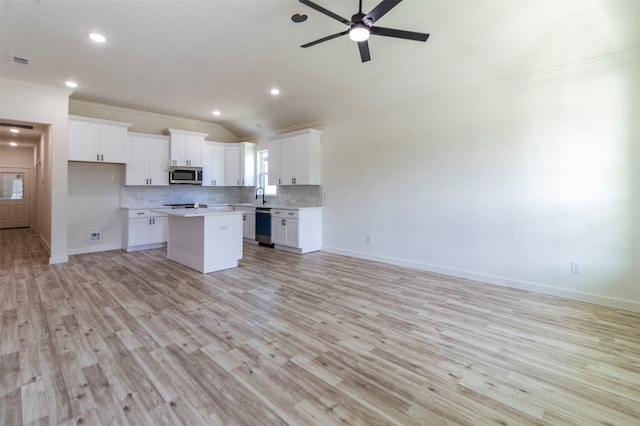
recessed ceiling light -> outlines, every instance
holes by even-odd
[[[11,146],[15,146],[13,147],[17,146],[17,143],[15,142],[10,142],[9,145]]]
[[[68,87],[73,88],[77,88],[78,86],[79,85],[75,82],[71,81],[66,81],[65,84]]]
[[[271,94],[274,95],[278,95],[280,94],[280,90],[276,88],[272,88],[270,91]]]
[[[13,128],[9,129],[10,132],[14,134],[16,134],[20,133],[20,130],[16,128]]]
[[[214,116],[220,116],[221,114],[221,112],[217,110],[214,110],[213,113]]]
[[[89,36],[91,39],[92,40],[97,43],[102,43],[106,42],[106,38],[102,35],[98,33],[90,33]]]

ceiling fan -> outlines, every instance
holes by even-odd
[[[303,45],[301,47],[306,48],[348,34],[351,39],[357,42],[362,62],[371,60],[368,42],[369,35],[377,35],[419,41],[426,42],[429,34],[380,27],[373,26],[376,22],[398,4],[403,0],[383,0],[376,7],[366,14],[362,13],[362,0],[359,1],[359,11],[348,20],[328,10],[309,0],[298,0],[302,3],[348,26],[348,30],[335,34],[327,36]]]

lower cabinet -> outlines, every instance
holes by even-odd
[[[256,222],[255,209],[253,212],[249,211],[245,211],[243,218],[243,238],[249,240],[255,241]]]
[[[256,233],[256,224],[255,207],[246,206],[240,205],[233,205],[234,210],[244,211],[243,218],[243,239],[256,243],[255,239]]]
[[[284,209],[272,209],[272,238],[275,248],[302,254],[320,250],[322,239],[322,208],[316,208]]]
[[[123,237],[124,247],[127,252],[162,247],[166,244],[168,232],[168,216],[157,213],[153,213],[145,209],[125,209],[125,217],[123,221]]]

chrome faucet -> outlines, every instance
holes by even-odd
[[[262,187],[258,187],[256,190],[256,201],[258,198],[258,191],[262,189],[262,203],[263,205],[266,204],[265,197],[265,189]]]

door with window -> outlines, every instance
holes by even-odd
[[[29,169],[0,168],[0,229],[8,228],[30,227],[29,200]]]

